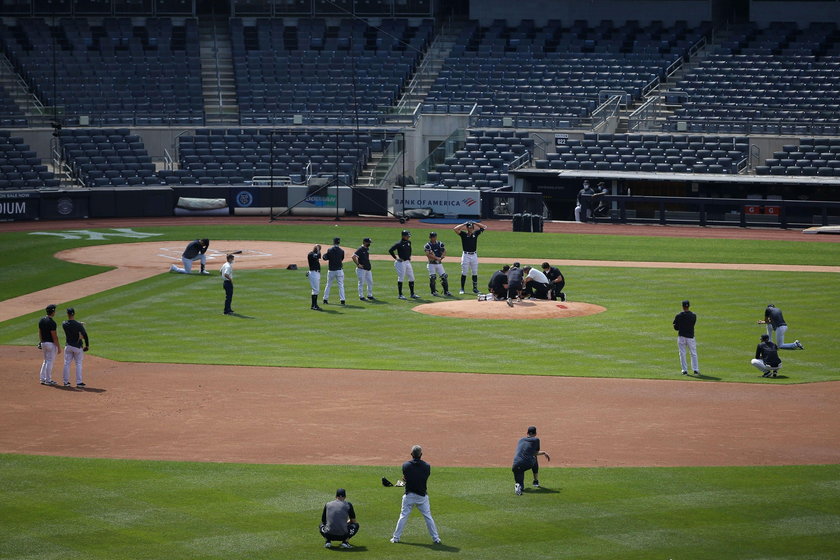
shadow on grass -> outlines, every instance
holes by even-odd
[[[410,546],[428,549],[436,551],[445,552],[455,553],[460,552],[460,548],[444,544],[424,543],[416,543],[401,541],[393,545],[396,547],[403,546]]]
[[[255,317],[242,314],[240,313],[234,312],[226,315],[233,317],[235,317],[241,319],[255,319]]]
[[[694,374],[689,376],[692,377],[696,379],[714,381],[719,381],[722,379],[714,376],[710,376],[702,374]]]
[[[328,550],[335,551],[339,551],[343,553],[366,552],[369,550],[365,546],[351,545],[354,547],[350,549],[345,549],[341,548],[339,544],[335,544]]]
[[[523,494],[559,494],[561,490],[557,489],[548,488],[544,486],[537,488],[527,488],[523,490]]]

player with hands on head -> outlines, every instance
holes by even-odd
[[[437,232],[429,232],[429,241],[424,245],[424,250],[429,262],[427,266],[429,274],[430,290],[432,296],[439,295],[436,288],[436,278],[440,276],[443,295],[448,296],[453,295],[449,292],[448,281],[448,276],[441,261],[446,257],[446,249],[444,243],[437,240]]]
[[[397,274],[398,299],[404,300],[408,299],[403,294],[403,283],[407,278],[410,291],[410,297],[416,299],[420,297],[415,293],[415,279],[413,269],[411,263],[412,250],[410,238],[411,234],[409,230],[402,230],[401,235],[401,239],[389,248],[388,252],[394,260],[394,264]]]
[[[335,500],[326,503],[323,509],[319,532],[325,540],[324,548],[332,548],[332,541],[341,541],[340,547],[347,549],[354,548],[347,541],[356,535],[359,529],[359,524],[356,520],[356,515],[352,503],[346,500],[346,492],[343,487],[336,490]]]
[[[191,271],[192,263],[197,260],[200,262],[200,274],[206,275],[210,273],[206,269],[206,252],[209,247],[210,240],[206,238],[197,239],[189,243],[182,254],[182,260],[183,268],[172,263],[170,271],[188,275]]]
[[[351,258],[356,266],[356,271],[358,282],[358,293],[360,301],[374,300],[373,293],[372,268],[370,260],[369,248],[372,242],[372,238],[364,237],[362,244],[354,253]],[[367,293],[367,299],[365,296],[365,290]]]
[[[71,307],[66,310],[68,318],[62,325],[65,335],[66,341],[63,374],[63,383],[66,388],[70,386],[69,376],[71,363],[75,361],[76,387],[81,388],[85,387],[82,374],[83,370],[83,362],[84,352],[89,351],[89,338],[86,330],[84,324],[75,319],[75,309]]]
[[[514,457],[512,469],[515,481],[515,495],[522,495],[524,487],[524,472],[530,469],[533,473],[533,487],[538,489],[540,485],[538,477],[539,470],[538,459],[539,454],[545,456],[548,461],[550,461],[550,457],[548,453],[540,450],[540,439],[536,437],[537,431],[536,426],[528,426],[526,436],[519,439]]]
[[[454,231],[461,239],[462,246],[461,269],[461,285],[460,294],[464,294],[467,274],[471,273],[473,293],[479,293],[478,286],[478,270],[477,241],[478,237],[483,231],[487,229],[485,225],[478,222],[467,221],[454,227]]]
[[[318,305],[318,297],[320,293],[321,263],[321,245],[316,244],[311,252],[307,253],[308,268],[307,277],[309,281],[311,290],[311,310],[322,310]]]
[[[55,304],[50,304],[45,307],[46,315],[40,319],[38,324],[39,336],[39,341],[38,348],[43,351],[44,358],[40,370],[40,384],[53,386],[58,384],[51,377],[53,367],[56,356],[61,353],[57,332],[57,326],[53,318],[57,307]]]

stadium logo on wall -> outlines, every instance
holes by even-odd
[[[74,206],[72,199],[64,197],[57,200],[57,211],[59,215],[65,216],[69,215],[73,212]]]
[[[240,191],[236,196],[236,200],[237,206],[242,207],[249,207],[254,203],[254,198],[252,194],[248,191]]]

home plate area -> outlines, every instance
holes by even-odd
[[[544,300],[530,300],[514,301],[513,307],[509,307],[505,301],[480,301],[474,300],[454,300],[418,305],[413,310],[422,313],[444,317],[452,317],[472,319],[545,319],[579,317],[596,314],[607,310],[603,306],[581,302],[564,302]]]

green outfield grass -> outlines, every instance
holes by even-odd
[[[634,468],[563,469],[542,467],[542,489],[515,496],[509,469],[434,468],[430,484],[431,507],[443,541],[442,546],[432,546],[420,514],[414,511],[400,545],[388,543],[399,513],[400,489],[380,487],[380,476],[397,477],[398,467],[284,466],[101,460],[1,455],[0,472],[4,486],[0,497],[0,556],[5,559],[102,559],[219,558],[230,559],[323,558],[335,554],[362,555],[366,558],[487,558],[652,559],[836,558],[840,532],[840,466],[811,466],[744,468]],[[317,530],[322,507],[338,486],[345,487],[362,526],[351,551],[323,549]]]
[[[165,274],[83,299],[57,303],[74,305],[93,336],[92,353],[117,360],[378,369],[402,369],[489,373],[613,377],[672,378],[679,373],[675,333],[670,325],[682,299],[689,298],[699,317],[697,332],[701,371],[708,380],[767,382],[748,364],[763,328],[755,324],[768,302],[782,308],[789,323],[788,339],[802,339],[807,351],[782,353],[784,377],[773,383],[837,380],[840,374],[833,364],[831,338],[840,290],[837,274],[737,271],[564,267],[570,299],[604,305],[606,313],[573,319],[518,321],[478,320],[433,317],[410,311],[415,303],[396,300],[395,274],[390,262],[374,262],[376,304],[357,301],[355,273],[347,270],[347,307],[329,305],[322,314],[309,310],[309,289],[303,270],[238,270],[234,306],[241,317],[226,317],[221,314],[223,292],[218,278]],[[311,241],[315,231],[323,235],[323,227],[258,226],[217,233],[214,237],[264,238]],[[547,246],[559,256],[580,257],[580,246],[572,256],[559,248],[580,238],[592,243],[593,259],[607,252],[606,236],[531,235],[531,253],[549,259],[552,254],[536,252]],[[0,344],[32,345],[38,312],[0,324]],[[649,259],[665,246],[676,252],[678,244],[703,240],[663,240],[659,238],[613,238],[635,240],[638,258]],[[502,256],[501,237],[518,242],[529,234],[486,233],[487,254]],[[823,264],[840,244],[795,243],[804,252],[820,249]],[[733,260],[739,253],[716,239],[701,254],[712,260],[720,244],[728,247],[720,253]],[[423,266],[415,264],[418,292],[431,302]],[[165,227],[166,237],[189,238],[199,231]],[[50,278],[49,265],[57,261],[44,256],[38,279]],[[457,291],[459,271],[457,261],[447,265]],[[480,272],[482,286],[496,267],[482,264]],[[374,231],[375,243],[391,230]],[[778,249],[784,255],[787,244],[766,244]],[[0,270],[14,276],[8,262]]]

